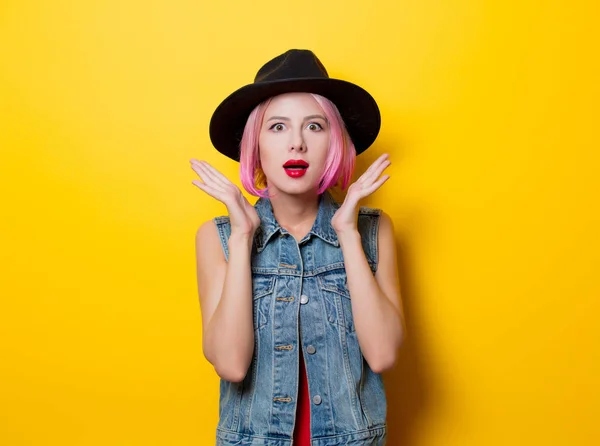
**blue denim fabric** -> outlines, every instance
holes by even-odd
[[[299,242],[276,222],[269,199],[260,199],[254,204],[262,223],[255,235],[252,256],[253,303],[255,346],[253,358],[246,377],[240,384],[221,380],[217,446],[242,445],[291,446],[294,428],[299,384],[299,354],[304,354],[309,384],[312,446],[359,445],[384,445],[386,441],[386,397],[382,377],[372,371],[362,355],[355,330],[342,252],[335,232],[330,222],[339,205],[327,191],[321,197],[316,220],[310,232]],[[371,269],[375,273],[378,259],[377,238],[380,210],[361,207],[358,218],[358,228],[362,238],[363,249]],[[215,217],[225,257],[229,259],[227,243],[231,230],[228,217]]]

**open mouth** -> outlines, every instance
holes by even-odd
[[[303,176],[308,168],[309,164],[302,160],[289,160],[283,165],[284,171],[285,169],[287,175],[291,177],[296,178]]]

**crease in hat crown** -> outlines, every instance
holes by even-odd
[[[301,49],[291,49],[269,61],[259,69],[255,77],[254,82],[266,82],[290,78],[329,78],[328,72],[322,63],[312,51]],[[276,79],[272,76],[277,73]]]

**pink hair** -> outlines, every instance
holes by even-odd
[[[351,179],[355,165],[356,152],[339,111],[333,102],[322,96],[315,94],[311,94],[323,110],[329,123],[330,131],[330,144],[323,172],[318,181],[318,194],[322,194],[326,190],[339,184],[344,191]],[[242,185],[249,194],[261,197],[268,197],[268,187],[260,189],[256,185],[263,183],[266,187],[266,179],[261,169],[258,144],[260,132],[266,110],[271,100],[271,98],[256,106],[250,114],[244,130],[240,146],[240,174]]]

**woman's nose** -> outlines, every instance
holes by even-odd
[[[294,144],[291,146],[291,150],[293,151],[300,152],[304,152],[306,149],[303,143],[299,144]]]
[[[293,139],[291,143],[291,150],[293,151],[302,152],[306,150],[305,142],[304,141],[301,135],[296,135]]]

